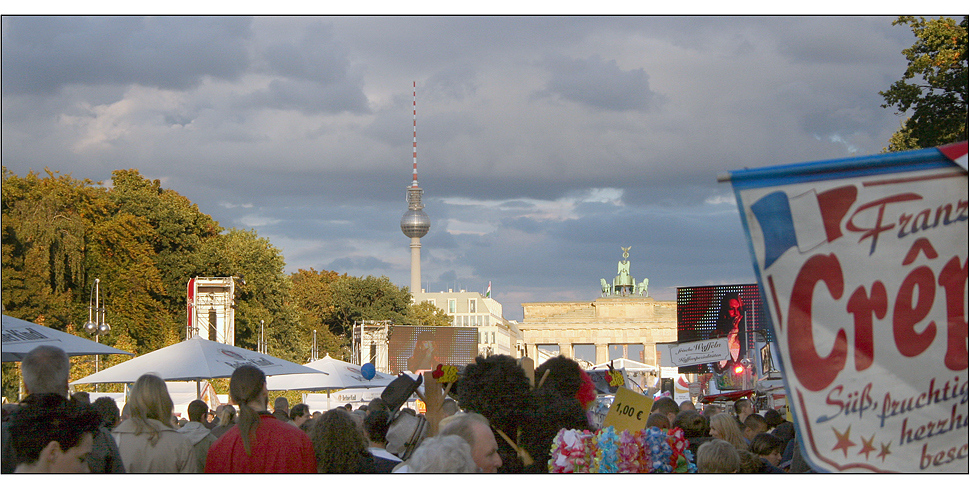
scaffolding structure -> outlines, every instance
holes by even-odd
[[[389,363],[388,348],[390,335],[393,328],[390,320],[377,321],[373,320],[355,321],[352,338],[352,362],[361,365],[368,363],[372,363],[377,371],[394,375],[389,369]]]
[[[197,336],[234,346],[234,309],[235,277],[194,277],[187,282],[187,316],[186,339]]]

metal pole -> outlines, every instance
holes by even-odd
[[[314,328],[313,333],[313,344],[312,357],[312,361],[316,361],[317,359],[317,332]]]
[[[99,279],[95,279],[95,300],[96,316],[97,320],[96,323],[98,328],[95,333],[96,343],[99,343],[100,331],[100,327],[103,321],[103,310],[98,306],[100,305],[99,298]],[[96,373],[99,372],[99,355],[95,355],[96,365]],[[95,385],[95,391],[97,391],[97,385]]]
[[[264,333],[264,320],[260,320],[261,325],[260,329],[261,347],[261,353],[266,354],[266,345]]]

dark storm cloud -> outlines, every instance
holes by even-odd
[[[300,110],[310,113],[338,113],[344,111],[359,113],[368,112],[368,102],[363,90],[363,82],[360,75],[352,72],[348,49],[335,39],[332,25],[323,23],[313,23],[306,26],[297,40],[275,42],[263,49],[261,55],[268,74],[275,77],[267,89],[259,91],[253,95],[254,102],[258,105],[287,110]]]
[[[325,84],[338,82],[345,79],[350,66],[347,49],[334,39],[332,26],[324,24],[312,24],[307,26],[299,40],[292,42],[284,42],[274,43],[266,47],[263,54],[272,74],[290,78],[309,80]]]
[[[537,96],[558,96],[564,99],[600,109],[615,111],[635,110],[640,111],[647,111],[658,106],[663,100],[662,96],[650,90],[648,74],[642,68],[626,70],[621,69],[615,60],[607,60],[595,55],[585,59],[578,59],[561,56],[550,56],[542,63],[552,73],[544,90],[537,92]]]
[[[136,84],[169,89],[185,89],[197,85],[206,76],[224,79],[235,79],[247,68],[248,62],[243,43],[249,37],[251,19],[232,17],[5,17],[2,68],[3,94],[43,93],[50,94],[69,84]]]
[[[902,74],[907,63],[899,52],[912,43],[912,32],[880,17],[541,17],[537,16],[391,17],[345,16],[232,18],[222,17],[3,17],[3,165],[19,175],[48,166],[79,178],[109,181],[112,169],[132,168],[189,198],[224,226],[255,230],[283,251],[289,271],[311,267],[353,274],[387,275],[395,284],[409,283],[409,242],[399,229],[412,162],[412,82],[417,82],[418,171],[432,230],[422,240],[423,287],[483,290],[489,280],[509,319],[521,319],[520,301],[592,300],[599,295],[599,278],[612,279],[622,246],[631,246],[632,275],[649,278],[652,297],[673,300],[676,286],[754,281],[731,185],[716,182],[717,174],[742,168],[811,161],[878,152],[901,121],[877,95]]]

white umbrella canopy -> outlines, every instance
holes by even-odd
[[[591,368],[595,370],[604,369],[608,368],[612,361],[614,368],[618,369],[623,368],[630,372],[659,372],[659,369],[655,366],[624,358],[621,358],[595,365]]]
[[[327,391],[354,388],[385,387],[397,377],[386,374],[377,371],[371,380],[365,379],[360,371],[361,367],[353,364],[332,358],[328,355],[322,359],[303,365],[307,367],[313,369],[316,373],[279,376],[269,375],[267,379],[267,389],[274,391],[297,390],[308,390],[312,391],[323,390]]]
[[[308,373],[314,373],[313,369],[281,359],[249,350],[197,337],[154,351],[72,382],[71,385],[99,383],[133,383],[144,373],[152,373],[165,380],[202,380],[231,377],[234,370],[241,365],[250,364],[259,368],[267,375],[278,375]]]
[[[1,361],[6,362],[19,362],[33,349],[41,345],[48,345],[60,348],[66,352],[68,356],[119,354],[134,355],[128,352],[95,342],[75,335],[60,331],[6,315],[2,315],[2,348]]]

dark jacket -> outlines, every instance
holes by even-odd
[[[102,426],[93,438],[92,450],[88,459],[88,463],[91,473],[126,473],[118,448],[110,432]],[[17,457],[12,445],[7,422],[2,422],[2,462],[0,462],[0,473],[12,473],[16,470],[17,462]],[[36,398],[34,394],[24,399],[23,403],[31,403]],[[58,394],[42,394],[37,396],[52,396]],[[63,402],[67,402],[66,397]]]

